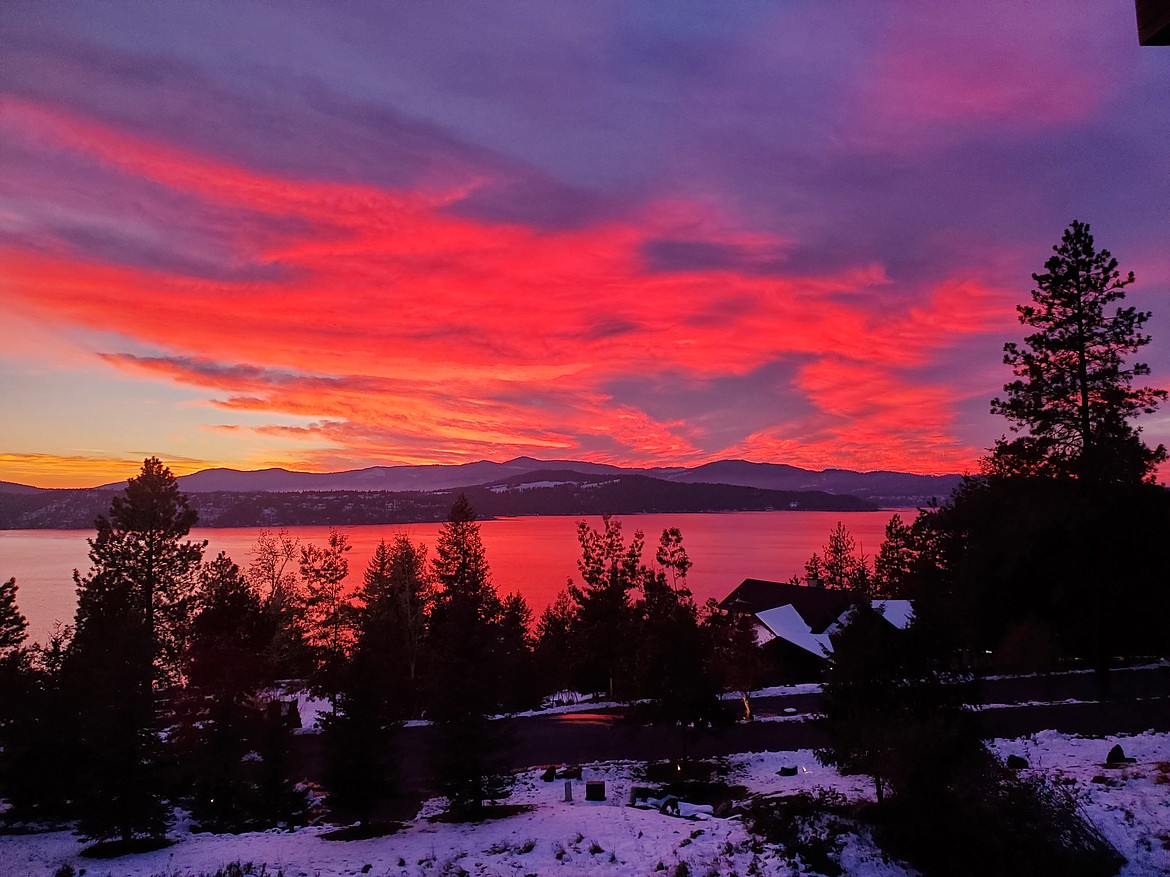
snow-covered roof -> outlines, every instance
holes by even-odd
[[[808,625],[794,607],[789,603],[756,613],[756,617],[775,637],[783,639],[803,649],[820,658],[824,658],[831,647],[827,633],[813,634]]]
[[[761,626],[757,630],[757,643],[761,645],[777,638],[785,640],[818,657],[831,659],[833,649],[831,639],[832,634],[839,629],[852,609],[847,609],[839,614],[837,618],[822,631],[815,634],[799,611],[791,604],[787,603],[754,613]],[[880,613],[887,622],[899,629],[907,628],[913,616],[913,606],[910,600],[873,600],[871,606]]]
[[[882,614],[886,621],[899,629],[907,629],[913,617],[913,606],[911,601],[890,599],[888,600],[874,600],[871,605]]]

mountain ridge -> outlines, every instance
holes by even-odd
[[[346,526],[444,521],[458,493],[464,493],[482,518],[542,515],[593,516],[607,514],[626,515],[652,513],[709,513],[743,511],[876,511],[878,505],[851,495],[836,495],[818,491],[782,491],[722,484],[676,482],[639,474],[592,473],[545,469],[513,475],[491,483],[433,491],[311,491],[193,492],[186,496],[204,527],[261,527],[315,525]],[[113,489],[44,490],[33,494],[0,493],[0,529],[88,529],[108,508]]]
[[[219,467],[177,477],[181,489],[187,493],[264,493],[345,491],[350,492],[430,492],[473,487],[541,471],[568,471],[586,475],[637,475],[670,482],[694,484],[721,484],[770,490],[817,491],[839,495],[854,495],[879,505],[905,507],[945,499],[961,481],[961,474],[925,475],[887,470],[861,471],[835,468],[812,470],[785,464],[732,459],[715,461],[692,467],[629,467],[575,460],[539,460],[525,455],[502,462],[483,460],[468,463],[380,466],[326,473],[304,472],[277,467],[249,471]],[[0,493],[28,493],[47,489],[0,481]],[[121,488],[123,481],[89,489],[108,490]]]

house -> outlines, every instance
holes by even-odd
[[[817,677],[825,662],[832,660],[832,633],[843,623],[851,607],[859,598],[851,592],[747,578],[719,603],[720,608],[729,612],[754,615],[756,640],[764,649],[777,669],[777,681],[792,681]],[[914,613],[909,600],[874,600],[870,603],[889,623],[902,630],[908,625]]]

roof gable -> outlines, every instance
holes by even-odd
[[[791,606],[803,621],[812,634],[821,634],[851,605],[852,597],[845,591],[823,589],[756,579],[746,579],[719,603],[720,608],[729,611],[757,615],[768,610],[783,606]]]

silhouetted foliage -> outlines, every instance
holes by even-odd
[[[78,758],[76,713],[61,687],[61,663],[72,629],[68,627],[58,627],[46,645],[12,652],[5,660],[3,687],[0,696],[0,794],[11,807],[4,817],[8,821],[51,821],[74,816],[73,799],[77,788]]]
[[[1032,877],[1037,874],[1052,874],[1066,877],[1113,877],[1126,860],[1082,814],[1074,797],[1063,787],[1051,785],[1042,778],[1020,776],[1009,770],[983,748],[976,756],[945,772],[946,783],[935,783],[927,794],[899,794],[873,815],[882,847],[928,877],[983,877],[990,874],[1005,877]]]
[[[351,661],[343,674],[334,714],[325,718],[324,730],[327,753],[327,780],[332,805],[368,823],[377,803],[389,794],[395,769],[394,735],[403,720],[416,714],[419,702],[418,670],[432,595],[431,577],[427,565],[426,548],[399,534],[390,544],[381,540],[367,566],[354,614],[356,637]]]
[[[174,694],[171,706],[179,725],[170,732],[179,756],[179,775],[191,777],[190,809],[193,819],[202,830],[233,831],[271,827],[284,815],[270,808],[260,779],[264,769],[259,751],[266,738],[263,690],[270,678],[264,654],[270,638],[268,619],[259,598],[231,559],[222,553],[202,568],[197,598],[198,611],[192,623],[190,688]]]
[[[622,535],[620,521],[605,514],[601,531],[595,530],[582,520],[577,525],[582,554],[577,564],[582,580],[581,586],[569,582],[568,591],[575,604],[572,640],[574,676],[582,690],[591,692],[604,691],[611,697],[631,694],[630,671],[635,620],[629,593],[640,586],[644,538],[641,531],[636,531],[628,547]]]
[[[750,693],[766,683],[768,666],[762,650],[756,641],[754,616],[748,614],[726,612],[718,608],[718,603],[712,597],[703,608],[701,625],[706,641],[705,649],[708,663],[708,671],[721,691],[739,693],[743,707],[742,719],[750,721],[752,717]]]
[[[789,584],[837,590],[848,590],[860,598],[869,599],[877,595],[876,591],[878,584],[868,559],[859,549],[855,539],[842,522],[838,522],[821,551],[813,553],[805,563],[803,582],[798,574],[792,577]]]
[[[883,540],[874,561],[873,584],[873,596],[895,600],[909,598],[913,591],[912,583],[916,568],[918,550],[912,525],[904,523],[900,515],[896,514],[887,522]]]
[[[155,684],[181,680],[193,590],[204,545],[184,540],[196,520],[170,471],[157,458],[148,458],[141,471],[111,503],[109,518],[98,517],[96,538],[90,540],[92,569],[85,577],[75,573],[79,596],[75,633],[63,669],[66,692],[78,709],[79,761],[81,765],[79,831],[92,839],[120,838],[124,843],[140,833],[155,836],[164,833],[169,814],[162,802],[157,766],[159,751],[154,698]]]
[[[245,577],[260,600],[265,619],[265,643],[262,652],[269,680],[303,678],[314,670],[314,654],[306,639],[305,604],[305,588],[298,574],[301,551],[300,540],[283,528],[276,533],[262,529],[251,552],[252,558]]]
[[[576,620],[576,607],[567,590],[562,590],[542,612],[536,624],[536,640],[534,646],[534,669],[539,690],[546,693],[554,693],[570,690],[574,681],[572,662],[573,658],[573,637],[572,630]]]
[[[434,598],[434,581],[425,547],[400,534],[389,543],[382,541],[376,547],[363,576],[363,585],[356,595],[357,605],[354,613],[357,638],[354,655],[354,672],[371,674],[382,677],[385,703],[396,703],[395,710],[404,717],[416,716],[420,708],[422,668],[426,635]]]
[[[532,612],[523,596],[517,592],[505,597],[502,603],[499,630],[499,653],[501,680],[501,707],[506,712],[514,712],[536,708],[540,704],[541,696],[534,664],[532,629]]]
[[[886,622],[876,610],[862,602],[853,607],[845,625],[832,635],[833,656],[822,691],[825,717],[823,725],[832,742],[830,746],[816,754],[823,763],[835,765],[844,773],[865,773],[873,778],[878,802],[882,802],[888,792],[920,794],[936,782],[943,782],[958,763],[976,756],[983,749],[970,717],[962,707],[962,691],[957,678],[943,669],[941,660],[931,655],[917,629],[901,630]]]
[[[922,513],[914,525],[917,555],[914,578],[916,616],[959,649],[972,653],[996,652],[1019,625],[1040,625],[1049,632],[1054,646],[1064,655],[1098,659],[1119,654],[1162,654],[1166,646],[1162,620],[1170,610],[1170,597],[1163,583],[1170,580],[1170,556],[1153,548],[1166,542],[1170,529],[1170,492],[1150,484],[1091,486],[1074,479],[1036,478],[972,479],[939,509]]]
[[[267,619],[259,598],[234,562],[222,552],[214,560],[205,564],[201,570],[196,602],[198,609],[192,621],[189,660],[191,685],[209,692],[236,699],[252,694],[268,680],[263,657],[268,638]]]
[[[0,585],[0,661],[21,647],[27,635],[27,620],[18,608],[16,600],[17,587],[15,578],[11,578]]]
[[[505,787],[498,755],[503,744],[498,725],[487,718],[501,707],[501,683],[499,654],[501,603],[492,584],[475,514],[463,495],[455,503],[437,539],[434,572],[439,589],[432,614],[428,645],[428,715],[435,723],[432,755],[435,777],[456,815],[478,814],[485,798],[498,796]]]
[[[353,606],[344,588],[349,569],[347,554],[352,549],[347,536],[331,528],[325,546],[310,544],[301,547],[300,572],[305,586],[304,613],[305,639],[315,654],[315,671],[312,679],[319,690],[332,694],[338,690],[348,650],[352,643]]]
[[[686,726],[705,727],[721,723],[725,717],[717,697],[717,686],[707,659],[707,641],[700,631],[696,607],[686,582],[686,575],[692,564],[682,544],[682,535],[676,527],[663,530],[656,554],[657,568],[641,567],[638,576],[640,595],[633,608],[636,643],[633,652],[633,675],[636,695],[653,699],[647,714],[656,721]]]
[[[1141,362],[1127,365],[1126,360],[1151,341],[1141,330],[1151,313],[1120,307],[1108,314],[1107,308],[1125,297],[1125,288],[1135,280],[1132,272],[1122,277],[1109,250],[1097,251],[1088,225],[1074,220],[1040,274],[1034,274],[1033,304],[1018,306],[1020,322],[1037,330],[1024,339],[1024,346],[1006,343],[1004,360],[1017,378],[1004,386],[1005,397],[992,400],[991,410],[1010,419],[1013,431],[1025,433],[1012,441],[1000,439],[988,463],[988,471],[994,475],[1074,477],[1094,483],[1131,483],[1150,478],[1156,466],[1167,459],[1165,447],[1148,448],[1129,421],[1141,413],[1152,413],[1167,396],[1167,390],[1134,386],[1135,379],[1149,374],[1149,367]]]

